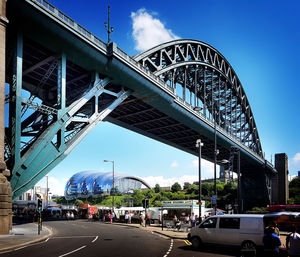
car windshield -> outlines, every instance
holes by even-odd
[[[206,220],[200,225],[200,228],[216,228],[217,218],[210,218]]]

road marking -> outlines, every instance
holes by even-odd
[[[94,240],[91,242],[94,243],[98,238],[98,236],[96,236]]]
[[[81,247],[72,251],[65,254],[58,256],[61,257],[66,256],[73,253],[78,251],[86,247],[86,245],[85,245]]]
[[[44,242],[46,242],[50,239],[48,237]]]
[[[188,245],[192,245],[192,243],[188,240],[182,240]]]
[[[173,245],[173,239],[171,239],[170,247],[169,248],[167,252],[163,257],[167,257],[170,252],[171,252]]]
[[[80,238],[93,238],[96,236],[59,236],[57,237],[52,237],[52,239],[65,239]]]

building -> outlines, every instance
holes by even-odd
[[[40,186],[34,186],[34,187],[26,192],[20,196],[19,196],[18,200],[29,201],[37,200],[39,198],[43,200],[46,200],[47,198],[47,189]]]
[[[113,185],[112,173],[106,173],[95,171],[83,171],[75,174],[70,178],[65,187],[65,191],[64,195],[67,200],[71,200],[79,198],[86,198],[91,197],[96,198],[105,195],[110,195],[112,191],[112,183]],[[146,182],[141,179],[137,177],[129,176],[115,173],[114,178],[114,192],[117,193],[123,193],[121,194],[132,193],[136,189],[141,189],[142,185],[150,189],[150,186]]]

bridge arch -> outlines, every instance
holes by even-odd
[[[216,123],[221,128],[257,154],[263,157],[262,148],[253,114],[248,100],[239,78],[230,64],[220,52],[211,46],[203,42],[189,39],[182,39],[164,43],[135,56],[134,59],[144,66],[148,70],[159,77],[165,83],[184,101],[195,107],[200,107],[201,111],[205,118]]]

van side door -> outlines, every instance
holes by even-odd
[[[215,243],[216,232],[217,218],[213,217],[214,218],[209,218],[204,221],[199,227],[199,235],[203,243]]]
[[[240,218],[234,217],[220,217],[219,222],[219,231],[217,237],[217,242],[218,244],[231,245],[239,245],[239,241],[240,223]]]

